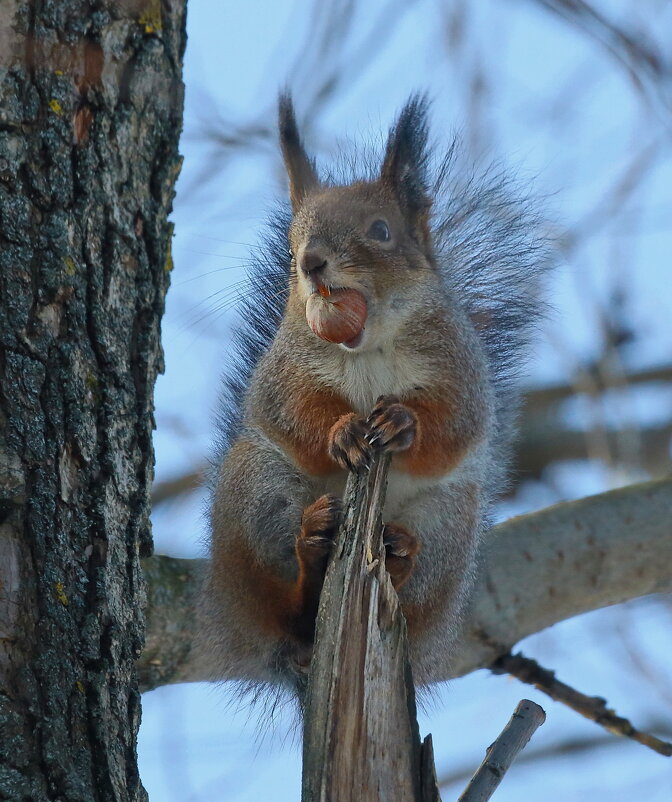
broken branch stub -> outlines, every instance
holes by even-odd
[[[390,457],[380,456],[369,472],[350,475],[345,494],[345,520],[325,579],[317,621],[317,632],[305,703],[302,802],[335,802],[356,799],[366,802],[377,802],[381,799],[400,799],[426,802],[439,800],[438,790],[427,760],[432,751],[421,747],[416,717],[415,695],[408,656],[405,621],[384,564],[381,515]]]

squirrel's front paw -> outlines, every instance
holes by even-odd
[[[331,429],[328,436],[328,454],[343,469],[353,471],[369,467],[371,459],[371,448],[367,439],[369,432],[367,424],[363,417],[353,413],[349,413],[338,419]]]
[[[367,438],[370,445],[381,450],[393,452],[406,450],[410,447],[416,437],[418,422],[416,414],[408,407],[403,404],[395,395],[380,396],[366,422],[370,431]]]
[[[397,591],[408,579],[414,567],[416,556],[420,549],[419,540],[404,527],[396,524],[385,524],[383,528],[383,542],[386,550],[385,565],[394,587]]]

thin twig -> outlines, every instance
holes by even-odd
[[[602,749],[610,749],[623,746],[623,741],[616,739],[608,732],[587,737],[568,738],[536,749],[526,750],[516,761],[517,767],[534,765],[546,761],[552,761],[558,758],[573,755],[582,755]],[[447,789],[457,784],[466,782],[472,774],[472,769],[464,765],[441,775],[437,781],[440,789]],[[652,731],[657,731],[667,736],[672,736],[672,721],[650,721],[646,729]]]
[[[187,472],[172,479],[166,480],[159,482],[155,482],[152,488],[151,499],[153,509],[154,508],[181,495],[193,493],[203,487],[204,483],[207,467],[204,463],[202,466],[195,470]]]
[[[612,710],[608,709],[606,699],[588,696],[565,684],[556,679],[554,672],[543,668],[535,661],[520,654],[514,655],[509,653],[497,659],[490,667],[492,672],[498,674],[509,673],[525,683],[533,685],[555,700],[561,702],[587,718],[599,724],[614,734],[630,738],[664,756],[672,756],[672,744],[647,733],[640,732],[625,718],[616,715]]]
[[[457,802],[486,802],[492,795],[519,752],[525,747],[534,733],[544,722],[546,717],[543,709],[534,702],[525,699],[520,701],[509,721],[495,741],[486,751],[486,756]]]

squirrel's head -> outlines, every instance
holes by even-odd
[[[306,308],[306,320],[317,336],[351,350],[363,350],[390,342],[405,322],[419,311],[438,287],[429,226],[431,204],[426,175],[427,151],[427,100],[423,97],[414,97],[407,103],[390,132],[380,170],[375,180],[361,181],[345,186],[326,185],[319,180],[313,163],[306,153],[299,134],[290,96],[282,95],[279,104],[279,125],[281,146],[288,176],[293,216],[289,234],[289,244],[292,256],[292,296]]]

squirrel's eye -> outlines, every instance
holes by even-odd
[[[382,242],[386,242],[390,240],[391,237],[389,228],[387,224],[384,220],[376,220],[371,225],[367,233],[368,237]]]

